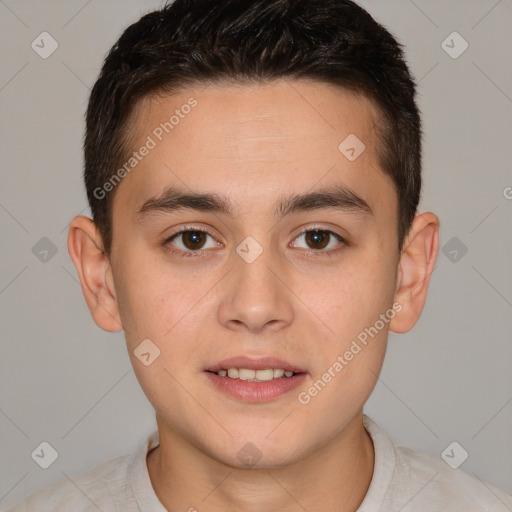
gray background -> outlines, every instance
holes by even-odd
[[[0,507],[8,508],[29,494],[111,458],[133,452],[143,437],[155,426],[154,413],[134,376],[121,333],[112,334],[101,331],[92,321],[66,247],[67,224],[76,213],[90,215],[81,179],[83,120],[89,89],[95,81],[104,56],[124,28],[161,1],[54,1],[0,0],[0,34],[2,46],[0,89],[2,157],[0,199],[0,332],[1,336],[0,455]],[[365,410],[395,441],[438,456],[454,440],[470,453],[463,470],[512,493],[512,228],[512,188],[512,109],[511,36],[512,2],[508,0],[366,0],[361,3],[405,45],[410,66],[419,83],[420,102],[424,123],[424,190],[420,211],[433,211],[441,217],[441,245],[447,254],[440,252],[424,314],[411,333],[391,336],[382,376]],[[48,59],[42,59],[30,46],[42,31],[48,31],[60,46]],[[45,471],[30,456],[43,440],[48,442],[58,451],[58,459]],[[455,30],[470,44],[467,50],[455,60],[444,51],[440,43]],[[46,236],[58,251],[41,262],[36,244]]]

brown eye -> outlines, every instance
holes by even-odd
[[[342,237],[333,231],[321,229],[308,229],[310,230],[305,230],[292,242],[294,247],[300,247],[311,253],[317,252],[321,255],[329,255],[347,245],[348,245]],[[303,238],[305,239],[300,243],[297,242]]]
[[[188,231],[182,234],[182,240],[185,247],[192,250],[196,249],[200,249],[204,245],[206,238],[206,233],[199,231]]]
[[[175,234],[168,239],[166,243],[173,245],[182,252],[188,253],[193,252],[198,252],[204,249],[214,248],[219,246],[211,235],[205,231],[199,230],[184,230]],[[208,246],[208,237],[212,240]]]
[[[313,249],[321,249],[325,248],[330,240],[331,236],[328,231],[314,230],[312,231],[308,231],[305,235],[305,239],[309,246]]]

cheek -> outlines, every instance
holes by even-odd
[[[149,338],[160,350],[159,362],[164,362],[167,367],[180,367],[187,364],[190,358],[198,353],[190,347],[200,350],[202,342],[198,330],[209,314],[209,297],[204,297],[205,291],[211,288],[215,281],[212,275],[208,281],[204,276],[187,278],[178,269],[162,264],[162,259],[158,260],[149,255],[140,262],[125,261],[114,278],[119,282],[118,293],[118,301],[126,342],[132,358],[133,352],[143,340]]]
[[[177,294],[172,292],[174,282],[167,277],[162,276],[157,267],[150,261],[139,261],[134,253],[134,258],[126,258],[115,268],[114,275],[118,304],[126,340],[130,349],[134,349],[144,338],[159,339],[168,331],[176,309],[173,303],[173,298]]]
[[[165,417],[172,417],[173,406],[186,407],[186,403],[179,403],[182,393],[179,383],[186,381],[190,358],[198,353],[191,348],[196,337],[192,331],[194,323],[189,321],[194,315],[193,305],[198,302],[199,293],[190,288],[180,288],[181,283],[179,278],[166,275],[149,262],[135,266],[126,266],[123,273],[124,278],[118,296],[128,353],[137,379],[144,393],[157,411],[165,411]],[[173,419],[178,423],[178,418]]]
[[[380,251],[376,248],[360,254],[355,254],[330,275],[329,281],[315,292],[312,308],[329,329],[330,335],[322,337],[322,346],[318,347],[319,363],[314,369],[313,388],[307,389],[304,401],[316,402],[313,407],[332,407],[336,410],[357,407],[363,403],[373,390],[384,359],[390,322],[396,313],[393,308],[394,286],[394,263],[391,258],[386,262],[379,257]]]
[[[362,327],[366,323],[361,321],[362,315],[358,319],[348,316],[345,324],[339,323],[338,337],[322,346],[321,364],[316,365],[307,386],[300,390],[298,400],[308,412],[309,418],[319,418],[318,429],[330,433],[340,430],[340,418],[351,418],[361,409],[375,387],[385,356],[389,324],[378,318]]]
[[[379,260],[378,252],[367,251],[368,257],[360,253],[355,253],[338,266],[332,268],[330,273],[321,281],[322,285],[310,286],[305,298],[311,309],[324,323],[332,334],[329,338],[336,341],[336,349],[341,349],[349,340],[353,339],[366,328],[371,326],[392,306],[394,294],[394,269],[393,262],[386,263]]]

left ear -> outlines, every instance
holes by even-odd
[[[402,306],[390,323],[390,330],[397,333],[404,333],[412,329],[421,315],[426,299],[430,278],[434,268],[438,253],[439,245],[439,229],[440,223],[438,217],[429,211],[416,216],[403,247],[399,263],[398,279],[394,300]]]

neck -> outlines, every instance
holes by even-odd
[[[374,460],[373,442],[364,428],[361,414],[353,419],[346,428],[328,443],[305,458],[291,465],[262,469],[233,468],[199,450],[174,431],[170,431],[157,417],[160,436],[160,445],[149,453],[147,459],[148,470],[153,487],[160,501],[169,511],[182,510],[220,512],[226,510],[250,512],[275,511],[290,512],[304,509],[310,512],[333,510],[344,512],[353,512],[357,510],[367,492],[373,474]]]

